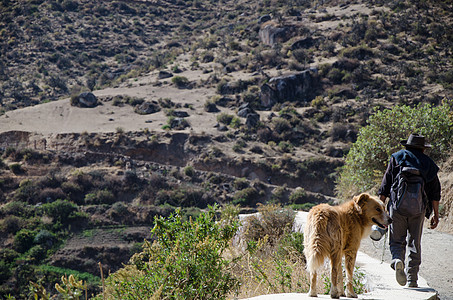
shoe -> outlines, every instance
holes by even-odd
[[[409,281],[407,285],[407,287],[412,288],[418,288],[418,285],[416,281]]]
[[[401,260],[397,259],[396,259],[394,264],[394,268],[396,272],[396,274],[395,272],[397,282],[402,286],[405,286],[407,282],[407,277],[404,268],[404,264]]]

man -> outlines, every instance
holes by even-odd
[[[429,212],[409,216],[405,216],[396,211],[393,205],[388,205],[390,215],[394,222],[389,226],[390,230],[389,239],[390,249],[392,256],[391,266],[396,272],[396,280],[401,285],[406,285],[412,288],[418,287],[417,281],[418,277],[419,266],[421,262],[421,239],[424,217],[428,218],[431,213],[431,206],[434,214],[430,222],[430,228],[433,229],[437,227],[439,220],[439,214],[438,210],[439,206],[441,188],[437,173],[439,169],[432,159],[424,154],[424,149],[432,147],[425,142],[425,137],[414,133],[410,135],[407,141],[401,141],[401,143],[406,149],[401,150],[391,155],[390,161],[383,177],[381,186],[378,192],[381,200],[385,202],[387,196],[394,203],[396,196],[391,191],[392,185],[394,184],[401,169],[406,167],[418,169],[422,178],[424,179],[424,191],[428,201],[428,205],[424,207]],[[406,245],[409,252],[407,270],[407,274],[404,266],[406,250]]]

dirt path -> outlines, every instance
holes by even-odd
[[[453,299],[453,265],[452,261],[453,255],[453,235],[429,229],[425,226],[422,239],[422,263],[420,267],[420,275],[428,281],[429,286],[438,291],[440,299],[445,300]],[[373,257],[382,260],[384,241],[374,242],[371,239],[367,238],[362,241],[360,250]],[[390,251],[387,240],[384,255],[384,266],[387,266],[391,259]]]

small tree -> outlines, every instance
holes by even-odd
[[[337,193],[340,198],[347,199],[360,192],[369,190],[378,185],[382,178],[391,154],[401,148],[400,141],[406,139],[410,134],[415,132],[425,136],[433,146],[429,154],[435,160],[441,159],[450,152],[453,135],[452,101],[444,101],[441,105],[436,107],[430,104],[420,104],[413,108],[405,105],[397,106],[390,110],[386,109],[381,111],[375,110],[374,114],[368,120],[368,125],[360,130],[357,141],[353,145],[347,156],[337,184]]]
[[[107,281],[106,293],[103,295],[104,299],[161,299],[165,298],[178,299],[223,299],[238,287],[238,282],[231,272],[231,261],[224,258],[223,254],[238,228],[238,223],[235,221],[230,224],[222,225],[215,220],[216,207],[210,207],[208,212],[200,215],[196,220],[183,221],[179,211],[167,218],[161,217],[155,217],[155,225],[152,232],[156,240],[153,244],[145,241],[144,250],[131,258],[130,264],[110,276]]]

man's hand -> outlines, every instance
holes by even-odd
[[[438,215],[435,215],[431,218],[430,223],[430,229],[435,229],[437,226],[439,222],[439,220]]]

